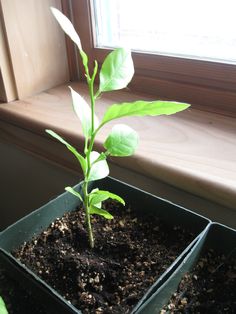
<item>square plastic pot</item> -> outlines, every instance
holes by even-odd
[[[32,314],[37,312],[51,314],[57,313],[58,314],[70,314],[74,312],[66,303],[55,295],[53,291],[49,292],[50,287],[45,287],[41,283],[37,278],[33,279],[31,274],[30,274],[23,268],[19,269],[19,265],[15,263],[15,260],[11,258],[7,255],[0,249],[0,267],[4,272],[7,276],[6,281],[8,277],[14,279],[15,284],[14,287],[16,289],[20,287],[21,291],[21,295],[23,295],[23,291],[26,291],[35,296],[34,297],[35,309],[33,309]],[[18,308],[20,313],[24,314],[24,308],[20,308],[18,303]],[[29,309],[29,305],[25,306]],[[15,291],[14,294],[18,294]],[[33,303],[32,299],[31,301],[32,305]],[[37,311],[38,307],[40,309]],[[17,302],[17,300],[14,301]]]
[[[165,304],[167,304],[173,294],[177,289],[180,282],[182,278],[187,272],[191,271],[198,262],[199,258],[209,249],[213,249],[216,253],[221,254],[225,254],[226,256],[231,252],[236,249],[236,230],[227,227],[221,224],[217,223],[211,223],[208,227],[206,231],[196,245],[192,247],[190,251],[176,269],[161,287],[159,287],[153,295],[149,299],[146,303],[141,306],[137,312],[139,314],[152,314],[159,313]]]
[[[172,264],[156,281],[148,290],[143,297],[133,309],[131,313],[136,312],[139,307],[150,298],[150,297],[166,280],[174,271],[192,248],[198,245],[205,232],[210,221],[203,217],[163,199],[159,198],[148,193],[109,177],[91,184],[90,189],[94,186],[104,190],[108,190],[117,194],[124,198],[127,204],[130,204],[135,211],[139,214],[145,215],[147,208],[151,214],[156,215],[170,226],[174,226],[178,225],[185,229],[189,229],[196,234],[195,238],[185,249]],[[73,211],[79,204],[79,199],[66,192],[20,220],[3,231],[0,235],[0,248],[3,253],[4,259],[9,265],[9,270],[16,275],[27,283],[35,286],[35,293],[47,293],[57,298],[59,302],[63,302],[68,308],[68,313],[82,313],[68,302],[60,295],[31,271],[12,256],[11,252],[16,249],[25,242],[31,240],[32,237],[40,233],[45,229],[57,218],[63,216],[64,212]],[[76,186],[76,190],[82,193],[81,183]],[[63,313],[67,313],[65,310]]]

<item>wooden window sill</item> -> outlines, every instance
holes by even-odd
[[[117,123],[126,123],[138,131],[140,135],[140,144],[135,156],[127,158],[112,158],[110,162],[122,167],[163,182],[214,202],[233,209],[235,205],[236,191],[236,119],[190,108],[190,109],[172,116],[150,117],[141,118],[137,117],[120,119]],[[72,111],[70,93],[66,84],[49,90],[30,98],[5,104],[0,104],[0,118],[2,125],[2,135],[7,134],[6,124],[14,126],[46,139],[50,143],[47,147],[36,141],[32,142],[13,132],[10,136],[12,140],[30,150],[45,157],[53,156],[54,160],[63,163],[63,156],[53,149],[55,141],[43,131],[47,128],[55,130],[67,140],[83,150],[83,138],[79,120]],[[109,104],[138,99],[151,99],[146,96],[125,91],[118,91],[113,93],[103,94],[96,107],[97,115],[101,118]],[[108,124],[100,131],[96,145],[98,150],[102,149],[101,143],[105,138],[115,121]],[[89,98],[85,84],[75,82],[70,84],[83,96]],[[76,169],[77,165],[73,163],[71,167]],[[69,155],[65,149],[64,153]]]

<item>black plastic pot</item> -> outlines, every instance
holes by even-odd
[[[138,189],[111,178],[106,178],[105,180],[97,181],[95,186],[101,189],[108,190],[117,194],[124,198],[129,205],[139,213],[145,214],[147,210],[151,213],[157,216],[171,226],[179,226],[186,229],[190,229],[197,234],[195,238],[175,261],[160,277],[150,288],[135,307],[132,312],[133,313],[157,290],[174,271],[192,248],[198,245],[204,235],[209,224],[209,220],[188,210]],[[78,198],[66,192],[32,213],[28,215],[9,227],[0,234],[0,247],[4,254],[4,259],[9,265],[9,270],[13,269],[15,274],[29,283],[31,282],[35,288],[35,293],[47,293],[57,298],[59,302],[63,302],[67,307],[68,311],[63,311],[63,313],[82,313],[69,303],[53,289],[44,282],[18,261],[11,255],[11,251],[17,248],[26,241],[30,240],[34,235],[38,234],[57,218],[62,216],[65,212],[74,210],[78,205]],[[81,191],[81,184],[76,186],[77,191]]]
[[[167,304],[173,294],[176,290],[181,280],[185,273],[191,271],[198,261],[201,256],[209,249],[213,249],[216,253],[221,254],[227,255],[232,252],[236,253],[236,231],[221,224],[215,223],[211,223],[208,228],[207,232],[203,235],[196,245],[190,251],[184,259],[177,268],[161,287],[158,288],[156,292],[152,295],[146,303],[141,306],[137,312],[137,314],[152,314],[159,313],[165,304]]]
[[[25,309],[29,313],[33,313],[35,314],[40,313],[55,314],[53,313],[62,314],[70,314],[74,312],[65,302],[58,298],[54,293],[47,290],[51,288],[45,287],[36,279],[33,279],[31,274],[29,274],[26,270],[21,268],[19,272],[19,266],[14,259],[10,258],[0,249],[0,267],[3,272],[8,275],[6,279],[5,277],[5,281],[9,280],[9,284],[4,289],[6,292],[6,288],[17,289],[14,292],[10,291],[8,292],[17,296],[17,300],[11,296],[12,302],[16,302],[17,312],[20,313],[25,314]],[[26,301],[30,299],[30,303],[33,307],[32,311],[34,312],[30,311],[29,304],[24,304],[24,297]],[[23,301],[18,299],[23,298]],[[33,295],[33,298],[29,297]],[[0,286],[2,283],[0,281]],[[27,293],[28,297],[26,298]]]

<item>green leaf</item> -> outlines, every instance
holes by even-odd
[[[86,138],[90,138],[92,134],[91,135],[92,131],[91,113],[91,109],[90,107],[84,99],[74,90],[70,87],[72,98],[73,103],[73,107],[76,114],[80,120],[81,122],[84,135]],[[94,119],[94,128],[96,129],[98,127],[99,123],[98,119],[95,114]]]
[[[109,168],[107,163],[105,159],[100,160],[95,163],[94,163],[99,157],[100,159],[100,155],[98,152],[94,151],[92,151],[90,155],[91,169],[89,174],[88,181],[93,181],[101,179],[107,177],[109,173]]]
[[[74,27],[69,19],[62,13],[57,9],[52,7],[51,6],[51,10],[53,14],[57,21],[60,25],[63,30],[71,39],[77,46],[80,49],[78,50],[82,50],[81,42],[79,37]]]
[[[0,297],[0,314],[8,314],[8,313],[4,300],[3,301],[2,297]]]
[[[80,54],[82,61],[83,64],[85,69],[86,74],[88,75],[89,71],[88,66],[88,57],[84,51],[82,50],[80,50]]]
[[[127,86],[131,80],[133,76],[134,72],[134,68],[130,49],[118,48],[110,53],[103,62],[100,73],[100,80],[99,91],[104,92],[121,89]]]
[[[89,211],[90,214],[93,215],[91,214],[96,214],[102,216],[107,219],[113,219],[113,217],[110,213],[103,209],[99,208],[95,206],[90,206]]]
[[[83,201],[83,199],[81,195],[71,187],[65,187],[65,190],[69,192],[80,199],[81,201],[82,203]]]
[[[137,132],[128,126],[123,124],[118,124],[113,127],[111,132],[108,136],[104,144],[104,146],[107,150],[111,156],[121,156],[119,157],[129,156],[133,155],[138,145],[138,142],[139,138]]]
[[[115,119],[127,116],[143,116],[147,115],[151,116],[164,115],[170,115],[186,109],[190,106],[189,104],[176,102],[166,101],[154,101],[150,102],[141,100],[133,102],[127,102],[119,104],[115,104],[109,107],[104,116],[102,122],[104,124],[114,119]]]
[[[69,19],[62,13],[57,9],[52,7],[51,6],[51,10],[54,16],[59,24],[63,30],[71,39],[77,46],[80,52],[80,53],[84,67],[85,67],[87,74],[88,72],[88,58],[85,52],[83,51],[80,39],[73,25]]]
[[[106,160],[107,156],[106,153],[102,152],[103,153],[100,153],[99,157],[94,161],[92,162],[94,163],[102,160]]]
[[[100,195],[96,193],[93,193],[89,195],[90,206],[91,205],[95,205],[99,204],[103,201],[109,198],[105,195]],[[98,206],[99,208],[101,207],[99,206]]]
[[[89,198],[90,196],[90,205],[94,205],[99,204],[103,201],[109,198],[116,200],[122,204],[125,205],[125,201],[119,196],[115,194],[108,191],[100,190],[95,190],[93,193],[93,191],[91,192]]]
[[[79,162],[84,174],[86,171],[86,161],[81,154],[79,154],[75,148],[64,140],[63,138],[53,131],[47,129],[46,132],[59,141],[63,144],[72,152]]]
[[[96,192],[100,189],[96,188],[92,190],[89,195],[89,205],[91,201],[91,196],[94,195],[92,194]],[[92,204],[97,206],[95,207],[101,208],[102,207],[102,203],[100,202],[98,202],[95,204],[96,203]]]

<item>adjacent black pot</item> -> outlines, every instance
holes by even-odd
[[[185,273],[191,271],[198,261],[201,256],[209,249],[213,249],[216,253],[220,254],[224,254],[226,256],[230,253],[235,252],[236,248],[236,231],[221,224],[215,223],[211,223],[208,227],[206,232],[201,238],[195,246],[191,249],[187,255],[172,274],[161,287],[158,288],[156,292],[152,295],[146,303],[141,306],[137,312],[139,314],[152,314],[159,313],[165,304],[167,304],[172,294],[175,293],[180,282]]]
[[[59,301],[55,313],[82,313],[69,303],[61,296],[27,268],[18,261],[11,255],[11,251],[17,248],[26,241],[30,240],[34,235],[38,234],[57,218],[62,216],[67,211],[72,211],[77,207],[79,202],[77,198],[66,192],[17,222],[9,227],[0,234],[0,238],[1,260],[8,265],[9,272],[21,280],[24,280],[24,285],[28,285],[38,294],[42,294],[42,298],[48,299],[48,305],[51,299]],[[196,238],[192,242],[179,256],[175,261],[160,277],[150,288],[133,310],[132,313],[136,312],[142,304],[148,301],[170,276],[184,259],[187,255],[189,257],[201,243],[209,224],[209,220],[188,210],[138,189],[111,178],[107,178],[104,180],[96,182],[96,187],[114,192],[124,198],[137,212],[144,215],[146,210],[157,216],[171,226],[178,225],[186,229],[190,229],[196,234]],[[81,193],[81,183],[75,187]]]
[[[12,306],[17,308],[17,313],[31,313],[38,314],[36,313],[52,314],[56,313],[61,314],[70,314],[75,312],[53,293],[55,292],[50,292],[37,279],[32,278],[32,275],[27,272],[24,268],[19,269],[19,265],[11,258],[7,255],[0,248],[0,265],[1,271],[5,273],[7,277],[3,280],[6,281],[6,285],[3,290],[10,294],[13,294],[14,297],[9,297],[12,304],[13,302],[18,303]],[[9,288],[15,291],[11,291],[5,290]],[[0,286],[2,283],[0,281]],[[29,302],[26,304],[24,303]]]

